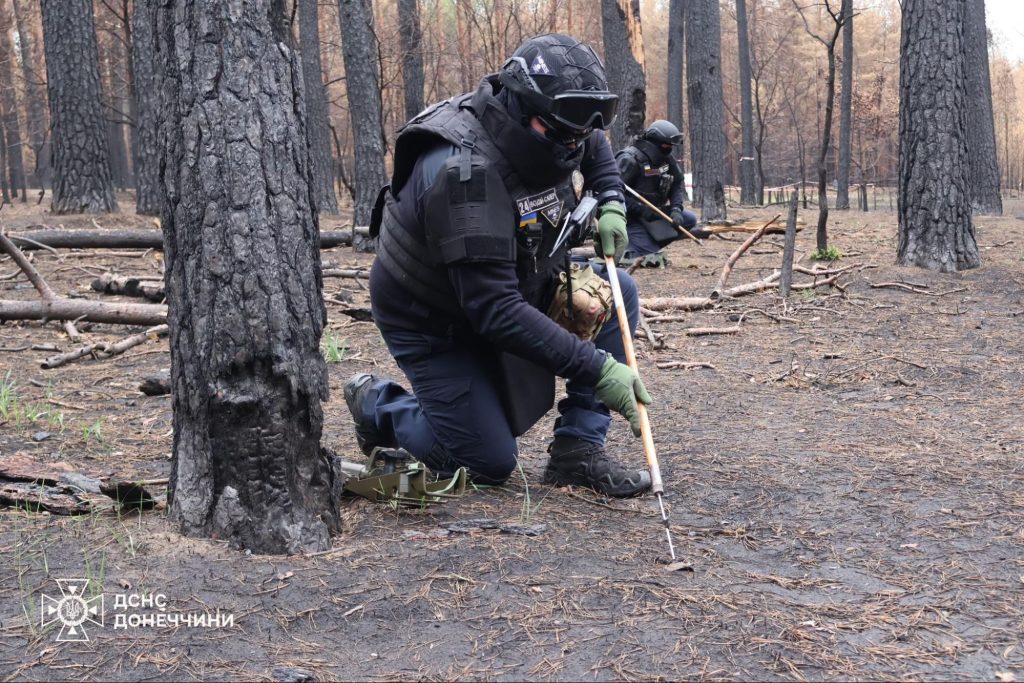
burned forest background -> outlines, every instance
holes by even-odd
[[[692,135],[691,117],[708,115],[690,95],[699,70],[673,66],[682,56],[671,56],[670,29],[705,53],[706,31],[694,37],[683,32],[684,14],[711,11],[719,17],[722,100],[706,120],[722,122],[722,155],[695,167],[690,140],[679,149],[684,168],[698,175],[719,164],[729,200],[746,204],[784,202],[786,185],[807,183],[812,203],[827,111],[829,56],[817,36],[829,37],[836,27],[830,12],[846,13],[847,2],[816,3],[697,0],[683,4],[664,0],[421,0],[342,0],[338,2],[294,0],[285,14],[302,59],[318,209],[331,214],[340,208],[362,225],[376,186],[388,171],[395,132],[418,108],[473,88],[481,75],[495,71],[525,36],[548,31],[565,31],[595,46],[609,62],[609,73],[639,75],[645,86],[643,101],[621,84],[624,109],[613,135],[620,146],[648,122],[669,117]],[[3,201],[38,201],[40,188],[53,189],[52,147],[53,105],[46,99],[68,82],[73,89],[89,85],[59,70],[48,77],[46,59],[59,59],[59,50],[45,44],[44,12],[92,11],[97,48],[95,70],[101,90],[99,144],[103,144],[110,167],[91,174],[108,175],[114,191],[137,189],[138,212],[157,215],[160,203],[154,192],[157,143],[150,118],[159,115],[159,76],[154,71],[153,7],[127,0],[77,0],[68,3],[9,0],[0,7],[0,92],[3,178],[0,185]],[[825,155],[826,175],[840,207],[868,205],[861,193],[872,193],[871,208],[891,206],[898,176],[900,5],[894,0],[850,5],[854,17],[834,46],[835,116]],[[997,44],[989,43],[987,54],[969,46],[971,101],[990,88],[994,149],[985,149],[984,162],[972,158],[972,173],[1020,194],[1024,180],[1024,119],[1017,99],[1024,86],[1024,67],[1004,57]],[[99,190],[87,210],[110,210],[110,200]],[[980,199],[987,211],[997,202],[990,193]],[[977,15],[984,4],[975,0],[967,16]],[[749,46],[749,59],[741,60],[738,45]],[[739,84],[750,81],[749,104]],[[975,19],[968,32],[985,31]],[[745,139],[743,118],[752,122]],[[369,179],[358,182],[357,168]],[[738,23],[737,6],[746,13]]]

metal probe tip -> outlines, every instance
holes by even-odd
[[[674,549],[674,545],[672,540],[669,522],[663,503],[662,495],[660,492],[655,495],[657,495],[661,516],[664,522],[665,530],[670,552],[671,559],[675,562],[676,558]]]

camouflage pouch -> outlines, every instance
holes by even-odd
[[[571,275],[568,287],[565,271],[559,274],[560,279],[547,314],[551,319],[564,328],[584,340],[593,340],[603,326],[612,316],[614,307],[612,291],[609,283],[597,274],[589,264],[572,263],[570,271]],[[573,306],[571,318],[567,307],[568,292],[571,288]]]

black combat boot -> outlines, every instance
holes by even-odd
[[[355,374],[345,385],[343,393],[348,408],[355,424],[355,431],[358,445],[365,455],[369,456],[376,447],[388,445],[379,432],[371,416],[367,414],[366,407],[370,394],[376,400],[378,377],[368,373]]]
[[[549,446],[550,459],[545,472],[544,479],[545,483],[556,485],[576,485],[589,487],[608,496],[622,498],[638,495],[648,490],[651,486],[651,475],[645,470],[627,470],[608,456],[603,447],[590,442],[570,437],[556,436]]]

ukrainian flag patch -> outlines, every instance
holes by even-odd
[[[519,227],[522,228],[528,225],[538,223],[538,211],[533,211],[528,213],[521,216],[519,223]]]

